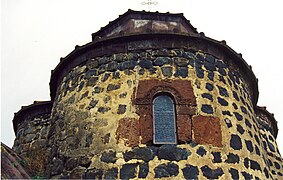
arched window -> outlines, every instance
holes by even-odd
[[[154,144],[176,144],[177,142],[176,128],[175,117],[176,117],[175,112],[175,107],[173,99],[170,96],[166,95],[159,95],[154,98],[153,103],[153,121],[154,131],[153,140]]]

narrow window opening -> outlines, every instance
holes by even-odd
[[[175,116],[176,118],[175,111],[175,105],[173,100],[170,96],[161,94],[155,97],[153,101],[153,118],[154,134],[153,143],[156,144],[176,144],[177,142],[176,127],[176,123]]]

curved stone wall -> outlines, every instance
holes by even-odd
[[[76,67],[64,78],[56,92],[51,118],[51,125],[49,133],[49,147],[52,147],[48,161],[49,165],[48,170],[51,178],[103,178],[107,179],[116,178],[158,178],[162,177],[191,178],[221,178],[225,179],[252,178],[274,178],[282,175],[282,160],[279,154],[275,141],[266,142],[264,137],[274,139],[274,135],[269,131],[262,130],[255,114],[252,101],[247,84],[239,72],[234,68],[225,64],[222,60],[203,52],[179,49],[167,50],[168,49],[158,50],[148,49],[136,53],[132,52],[115,54],[111,56],[95,57]],[[147,130],[151,128],[146,122],[152,120],[151,110],[143,106],[137,102],[146,102],[146,98],[138,100],[140,94],[143,93],[151,95],[150,91],[143,91],[145,84],[151,84],[154,90],[154,81],[165,83],[160,85],[163,89],[172,94],[177,103],[177,123],[182,124],[178,129],[181,133],[177,136],[183,140],[176,145],[153,145]],[[175,81],[182,81],[190,84],[184,87],[179,84]],[[187,102],[186,96],[182,94],[190,94]],[[191,90],[185,93],[186,87]],[[185,131],[184,126],[191,130]]]
[[[35,100],[34,104],[28,106],[24,106],[18,113],[16,113],[13,120],[14,128],[16,134],[16,138],[14,142],[13,149],[17,153],[26,160],[29,173],[32,177],[45,177],[47,176],[45,171],[46,167],[47,160],[49,155],[48,140],[48,135],[50,124],[50,117],[52,105],[51,101],[36,102]]]

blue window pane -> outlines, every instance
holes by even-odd
[[[175,144],[176,142],[176,137],[175,118],[174,103],[172,99],[168,96],[164,95],[160,95],[155,98],[153,103],[154,119],[154,143],[159,144]]]

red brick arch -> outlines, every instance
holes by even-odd
[[[191,81],[185,80],[160,80],[154,79],[150,80],[140,80],[135,93],[134,99],[133,99],[137,109],[137,113],[140,117],[139,121],[140,127],[140,134],[142,138],[142,143],[146,143],[153,140],[153,118],[152,101],[156,94],[161,93],[167,93],[173,96],[176,106],[176,121],[178,141],[181,142],[186,142],[191,140],[192,133],[191,132],[191,116],[195,114],[196,99],[192,89]]]

